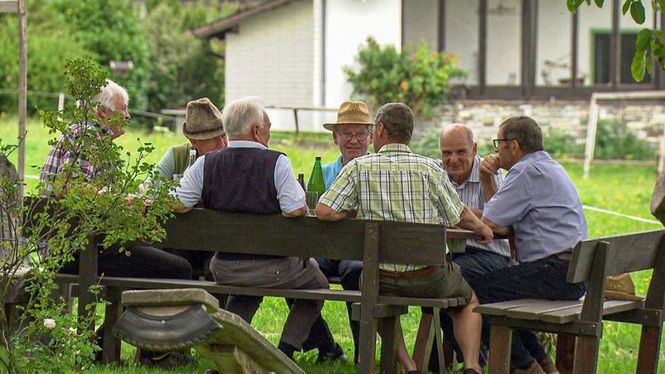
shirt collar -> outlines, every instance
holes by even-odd
[[[386,144],[377,152],[379,153],[392,152],[401,152],[412,153],[412,152],[408,146],[409,145],[398,143],[388,143],[390,144]]]
[[[230,148],[252,148],[267,149],[267,147],[262,144],[258,142],[245,140],[230,140],[228,146]]]

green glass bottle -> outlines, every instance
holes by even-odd
[[[307,192],[317,192],[319,198],[325,191],[325,185],[323,177],[322,167],[321,162],[321,157],[316,157],[314,165],[309,179],[307,185]]]

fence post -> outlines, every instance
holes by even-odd
[[[65,95],[63,92],[59,92],[58,97],[58,111],[60,112],[64,110],[64,107]]]

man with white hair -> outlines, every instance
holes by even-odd
[[[99,104],[95,111],[96,120],[81,124],[72,124],[69,132],[60,137],[49,153],[40,175],[40,182],[44,183],[48,192],[53,193],[53,184],[62,184],[65,188],[73,176],[83,175],[90,183],[102,174],[106,166],[96,164],[91,157],[90,150],[71,146],[80,143],[82,137],[97,139],[109,138],[115,139],[124,133],[124,128],[118,125],[117,115],[126,121],[130,119],[128,108],[128,95],[125,89],[111,80],[107,80],[94,101]],[[117,244],[98,252],[98,272],[107,276],[130,277],[191,279],[192,268],[188,261],[180,257],[152,247],[136,245],[128,248],[129,256]],[[144,363],[165,366],[171,365],[173,355],[142,351],[140,359]],[[79,254],[75,253],[73,260],[63,265],[60,273],[77,274],[79,269]]]
[[[227,148],[211,152],[201,157],[186,171],[176,192],[180,201],[174,211],[181,213],[188,211],[201,200],[205,208],[228,212],[244,212],[260,214],[282,214],[287,217],[304,216],[308,211],[305,201],[305,194],[295,178],[289,159],[285,154],[267,149],[270,133],[270,120],[258,98],[244,98],[227,104],[222,113],[222,119],[229,141]],[[313,289],[328,288],[328,282],[313,259],[265,255],[255,255],[217,252],[211,261],[210,268],[217,283],[226,285],[277,288]],[[294,300],[284,326],[278,348],[289,357],[293,358],[293,352],[301,349],[313,323],[318,317],[324,302],[312,300]],[[229,296],[226,308],[250,323],[262,300],[262,297],[240,296]]]

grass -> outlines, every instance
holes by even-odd
[[[581,163],[562,163],[574,181],[584,205],[610,210],[647,219],[653,219],[649,212],[650,197],[657,175],[655,166],[593,165],[590,179],[583,180]],[[609,322],[604,324],[598,373],[633,373],[635,369],[640,330],[637,326]],[[289,155],[295,173],[309,174],[315,156],[322,156],[324,162],[332,162],[338,155],[327,134],[301,134],[297,137],[290,133],[274,133],[270,146]],[[586,210],[590,237],[657,229],[663,225],[636,221],[622,217]],[[252,325],[272,342],[277,343],[287,312],[286,304],[280,299],[266,298],[255,318]],[[29,134],[26,144],[26,175],[37,175],[49,149],[47,140],[52,137],[35,121],[30,121],[28,127]],[[352,354],[353,346],[344,303],[329,302],[324,305],[323,315],[330,326],[336,340],[348,354]],[[148,157],[150,161],[157,162],[166,147],[186,141],[182,136],[171,134],[150,134],[129,129],[127,134],[117,140],[129,151],[136,149],[137,138],[150,142],[158,149]],[[356,373],[352,365],[315,364],[316,352],[309,352],[296,356],[297,363],[308,373]],[[94,373],[159,373],[164,371],[146,369],[142,367],[132,368],[125,364],[94,367],[87,372]],[[407,342],[414,342],[420,311],[412,307],[410,313],[402,318]],[[0,117],[0,138],[4,144],[16,142],[16,121]],[[651,274],[649,271],[632,274],[639,294],[644,294]],[[200,364],[187,372],[201,372],[212,365],[202,357]],[[123,360],[130,361],[134,349],[123,343]],[[665,374],[665,341],[661,347],[661,363],[658,373]],[[36,183],[33,179],[28,179],[28,190]],[[15,162],[16,154],[9,157]]]

